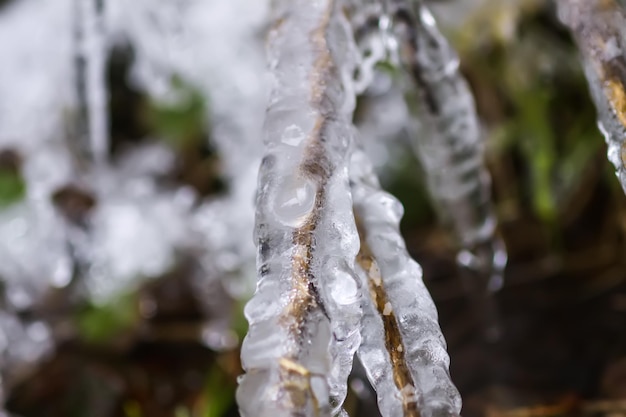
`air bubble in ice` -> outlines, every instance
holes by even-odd
[[[282,142],[286,144],[294,147],[298,146],[302,143],[305,138],[305,135],[301,128],[294,124],[292,124],[285,129],[283,133],[281,138]]]
[[[352,275],[344,271],[336,271],[337,275],[332,287],[331,297],[340,305],[349,305],[356,302],[360,299],[360,291],[356,281]]]
[[[274,211],[277,218],[283,224],[294,227],[301,225],[305,218],[310,214],[314,207],[317,189],[311,181],[300,178],[294,179],[286,179],[278,189],[275,199],[274,206]]]

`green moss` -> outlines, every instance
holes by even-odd
[[[198,417],[223,417],[233,404],[235,387],[219,366],[214,366],[207,377],[204,389],[204,399],[198,413]]]
[[[556,163],[555,141],[548,117],[548,107],[552,97],[544,90],[532,90],[519,92],[513,96],[516,102],[518,113],[517,135],[519,139],[519,145],[525,157],[529,169],[532,200],[532,204],[535,212],[540,218],[546,221],[552,221],[557,215],[557,206],[552,187],[552,178]]]
[[[167,103],[151,102],[148,107],[147,114],[147,122],[156,135],[164,138],[170,146],[177,150],[196,145],[204,140],[206,105],[202,95],[196,90],[176,77],[172,82],[175,91],[179,99],[173,103]]]
[[[490,121],[491,139],[497,141],[492,149],[496,153],[495,158],[515,159],[519,164],[514,167],[518,184],[507,184],[508,188],[518,186],[524,190],[522,199],[530,202],[529,207],[536,216],[546,223],[553,225],[558,222],[558,214],[581,184],[581,177],[603,143],[595,128],[595,109],[587,93],[587,85],[579,63],[576,51],[566,32],[554,26],[542,7],[532,13],[524,14],[517,27],[518,35],[514,42],[506,43],[495,42],[470,48],[462,59],[469,71],[474,85],[478,87],[478,106],[491,115]],[[481,103],[481,93],[488,98]],[[483,91],[487,85],[488,91]]]
[[[177,417],[192,417],[192,414],[188,408],[183,406],[178,406],[174,411],[174,416]]]
[[[22,199],[26,192],[26,185],[21,175],[13,170],[0,169],[0,209],[9,206]]]
[[[239,340],[243,340],[248,331],[248,323],[245,317],[244,313],[244,309],[246,301],[242,300],[238,300],[235,304],[233,308],[233,315],[231,327],[234,332],[236,333],[239,338]]]
[[[425,185],[423,176],[420,171],[418,162],[412,157],[410,153],[407,153],[407,157],[402,160],[396,162],[394,175],[384,188],[400,200],[404,207],[405,213],[401,222],[401,227],[403,231],[411,230],[430,223],[436,220],[435,212],[432,205]]]
[[[88,306],[80,312],[77,319],[77,323],[81,338],[87,342],[97,344],[106,342],[116,335],[131,328],[139,321],[140,317],[137,306],[137,294],[126,294],[104,305],[98,305],[92,304]]]
[[[143,411],[142,413],[141,407],[138,402],[134,401],[128,401],[123,405],[123,409],[125,416],[126,417],[143,417]]]

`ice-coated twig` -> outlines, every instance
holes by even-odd
[[[388,0],[387,7],[393,22],[393,29],[400,45],[400,59],[410,73],[417,87],[420,130],[412,142],[426,174],[429,191],[445,224],[449,225],[461,245],[457,260],[465,275],[469,275],[467,285],[471,294],[478,298],[483,298],[502,285],[502,276],[507,257],[503,242],[496,233],[496,219],[491,201],[490,176],[484,164],[483,145],[473,96],[464,77],[460,74],[458,57],[439,30],[433,17],[421,1]],[[492,337],[494,329],[489,328],[494,324],[489,324],[488,332]],[[490,321],[494,317],[484,317]]]
[[[559,18],[569,28],[580,51],[591,95],[596,105],[598,116],[598,125],[605,137],[608,147],[608,158],[615,167],[617,177],[626,193],[626,20],[626,9],[614,0],[557,0]]]
[[[456,416],[460,413],[461,402],[460,395],[450,379],[448,371],[449,360],[444,339],[439,326],[436,308],[422,280],[422,269],[408,254],[399,230],[399,223],[404,210],[398,200],[381,189],[369,159],[362,150],[357,149],[352,156],[350,175],[355,214],[361,239],[361,245],[357,260],[370,295],[364,302],[364,314],[362,328],[362,343],[358,353],[371,381],[377,392],[379,407],[383,417],[405,417]]]
[[[352,269],[359,246],[348,182],[348,152],[352,139],[351,118],[355,100],[351,87],[351,54],[355,47],[339,2],[334,0],[279,2],[276,20],[269,36],[269,60],[274,82],[264,128],[265,154],[259,173],[255,238],[258,251],[257,265],[258,275],[257,291],[244,310],[250,326],[242,347],[242,365],[246,373],[241,379],[236,398],[243,416],[324,416],[338,414],[347,391],[346,382],[354,354],[360,342],[359,322],[361,317],[359,280]]]
[[[101,165],[106,161],[109,145],[108,113],[106,77],[106,68],[107,40],[105,31],[104,12],[104,0],[75,0],[75,26],[77,46],[75,59],[76,69],[75,79],[77,84],[79,111],[79,140],[84,140],[88,145],[88,155],[96,165]]]

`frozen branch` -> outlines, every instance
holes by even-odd
[[[626,193],[626,150],[625,146],[626,136],[626,9],[614,0],[557,0],[560,19],[571,31],[580,52],[590,91],[598,112],[598,125],[605,137],[608,147],[608,158],[616,168],[616,175]]]
[[[358,353],[371,381],[377,392],[380,411],[384,417],[405,417],[458,416],[461,405],[460,396],[450,379],[448,371],[449,360],[444,339],[439,326],[436,308],[422,280],[422,269],[408,254],[399,230],[399,223],[403,213],[402,205],[392,196],[381,189],[370,162],[364,152],[356,149],[351,162],[351,180],[355,214],[358,220],[361,245],[357,260],[370,296],[364,303],[364,314],[362,328],[363,341]]]
[[[467,282],[469,292],[483,304],[484,297],[501,286],[507,257],[503,242],[496,233],[497,222],[491,201],[490,178],[484,163],[483,144],[473,96],[466,81],[460,72],[458,57],[439,30],[433,17],[421,1],[411,3],[404,0],[389,0],[387,7],[393,21],[393,30],[399,42],[401,61],[410,73],[417,89],[419,136],[415,136],[412,142],[426,174],[428,187],[443,221],[452,229],[460,245],[457,261],[468,277]],[[488,324],[488,337],[496,336],[494,324]],[[492,311],[485,313],[484,320],[493,321]]]
[[[270,67],[275,79],[264,128],[266,151],[259,175],[255,240],[258,247],[258,290],[244,311],[251,326],[242,346],[242,362],[246,375],[242,378],[237,396],[242,416],[312,416],[338,413],[346,393],[346,382],[354,353],[360,343],[359,324],[361,315],[359,282],[353,271],[358,242],[347,178],[348,152],[352,139],[351,116],[354,105],[354,95],[350,88],[351,71],[350,56],[354,46],[338,1],[330,0],[315,2],[299,0],[281,3],[269,40]]]

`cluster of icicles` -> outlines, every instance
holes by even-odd
[[[411,145],[424,170],[429,191],[441,218],[458,241],[458,262],[477,306],[489,309],[489,293],[500,288],[507,255],[497,233],[483,156],[482,137],[471,92],[459,72],[457,58],[421,0],[285,0],[270,1],[144,0],[14,0],[0,9],[0,151],[4,158],[16,154],[28,189],[24,200],[0,211],[0,405],[3,401],[2,377],[9,389],[31,365],[46,356],[67,329],[45,316],[50,294],[65,294],[67,303],[84,299],[103,303],[170,269],[181,251],[195,256],[198,295],[214,321],[208,324],[211,348],[227,347],[217,330],[227,330],[228,318],[216,314],[215,276],[233,298],[248,298],[256,281],[256,292],[244,310],[251,327],[241,349],[244,371],[236,397],[243,416],[319,416],[346,415],[342,407],[354,355],[358,356],[377,395],[382,416],[457,416],[462,403],[448,373],[449,360],[434,304],[423,283],[419,265],[409,256],[399,230],[402,204],[381,189],[374,167],[380,143],[394,129],[411,131]],[[211,103],[206,114],[230,190],[226,197],[202,198],[186,186],[163,187],[157,179],[172,168],[174,152],[155,141],[129,149],[112,161],[109,152],[109,123],[105,67],[112,47],[130,43],[135,53],[130,82],[157,102],[185,102],[171,84],[172,77],[183,79]],[[623,9],[614,1],[558,0],[560,17],[572,30],[580,48],[612,162],[626,190],[623,143],[626,137],[626,22]],[[382,61],[404,68],[408,81],[402,84],[416,105],[408,106],[398,85],[387,86],[383,105],[397,110],[388,119],[352,125],[357,96],[382,89],[376,64]],[[269,20],[269,85],[262,48]],[[56,196],[72,195],[69,213],[60,209]],[[256,226],[252,200],[256,190]]]
[[[472,97],[458,70],[457,58],[435,26],[434,18],[422,4],[402,1],[353,5],[338,0],[279,2],[269,37],[269,63],[274,79],[264,126],[265,153],[259,174],[255,239],[257,246],[257,291],[244,310],[250,326],[242,347],[242,364],[246,373],[241,379],[237,397],[242,416],[309,416],[346,414],[342,407],[354,355],[358,355],[376,392],[382,416],[457,416],[462,403],[448,373],[449,360],[432,299],[422,281],[420,266],[409,256],[398,228],[403,209],[395,198],[383,191],[352,122],[357,95],[373,78],[372,64],[381,59],[396,59],[411,72],[419,90],[422,119],[432,134],[415,144],[429,179],[430,189],[441,210],[448,216],[473,262],[497,276],[501,273],[503,253],[494,238],[495,226],[490,204],[487,175],[484,169],[477,120]],[[471,249],[487,243],[490,250],[471,253]],[[490,258],[478,258],[478,253],[488,253]]]
[[[257,199],[256,231],[258,284],[256,293],[244,310],[251,327],[242,347],[242,363],[246,373],[241,379],[237,399],[243,416],[302,416],[347,415],[342,406],[354,354],[358,356],[377,395],[382,416],[458,416],[462,401],[448,375],[448,358],[432,301],[422,281],[420,266],[410,258],[398,229],[403,210],[399,202],[382,189],[352,122],[356,95],[372,81],[372,64],[381,59],[395,61],[409,71],[418,96],[420,132],[413,145],[425,172],[431,194],[444,220],[456,234],[461,248],[458,257],[459,265],[469,271],[471,292],[480,297],[500,287],[507,254],[496,234],[477,118],[471,93],[459,73],[457,58],[437,29],[433,17],[421,2],[393,0],[354,5],[337,0],[305,1],[279,1],[269,39],[269,61],[274,80],[264,128],[265,155],[260,170]],[[560,19],[571,28],[582,52],[587,75],[599,112],[599,125],[607,138],[610,160],[615,164],[620,182],[626,186],[626,24],[624,10],[614,1],[563,0],[559,2]]]

